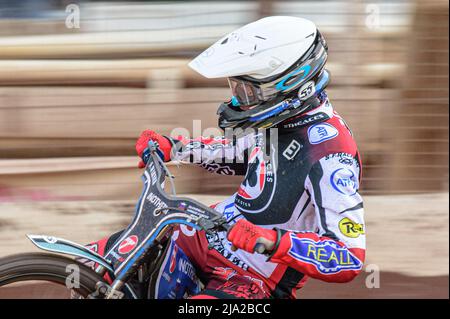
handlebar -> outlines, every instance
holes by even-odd
[[[255,252],[260,254],[264,254],[266,253],[266,249],[265,245],[261,243],[257,243],[255,246],[254,250]]]

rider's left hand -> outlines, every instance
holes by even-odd
[[[270,252],[274,249],[277,242],[278,234],[277,230],[268,229],[258,226],[244,219],[240,219],[229,231],[227,236],[228,240],[232,243],[232,250],[241,249],[254,254],[257,243],[258,244],[262,244],[266,247],[266,252]]]
[[[166,162],[171,161],[171,148],[172,146],[168,138],[164,137],[165,136],[159,134],[152,130],[146,130],[141,133],[139,138],[136,143],[136,150],[138,154],[142,159],[137,166],[140,168],[144,168],[148,159],[149,155],[148,145],[149,141],[153,141],[158,143],[158,155]]]

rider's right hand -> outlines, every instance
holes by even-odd
[[[137,153],[142,160],[139,162],[138,167],[140,168],[144,168],[148,160],[149,154],[148,145],[149,141],[153,141],[158,143],[159,150],[158,155],[166,162],[170,161],[171,157],[171,149],[172,145],[169,139],[159,134],[152,130],[144,130],[141,134],[137,141],[135,146]]]
[[[264,246],[262,251],[256,251],[261,253],[265,252],[269,253],[273,250],[277,248],[277,244],[279,241],[279,235],[277,231],[272,229],[267,229],[254,224],[244,219],[240,219],[237,223],[230,228],[227,234],[227,239],[232,243],[231,249],[234,251],[238,249],[244,250],[250,253],[255,253],[257,245],[261,244]]]

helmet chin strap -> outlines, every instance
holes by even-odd
[[[312,124],[326,120],[330,118],[330,115],[326,112],[322,111],[314,112],[308,115],[308,113],[314,110],[319,108],[326,103],[328,98],[326,92],[322,91],[317,97],[317,101],[320,103],[314,103],[309,105],[307,109],[295,116],[287,119],[279,123],[277,127],[284,129],[295,129],[302,126]]]
[[[320,106],[321,102],[318,95],[315,95],[300,103],[302,104],[295,107],[295,102],[290,104],[294,104],[293,107],[289,108],[285,114],[282,113],[272,118],[269,118],[265,121],[259,123],[255,128],[262,128],[275,127],[279,124],[292,118],[304,114],[317,107]]]
[[[274,110],[283,109],[280,115],[280,111],[277,111],[274,115],[270,115],[270,110],[260,115],[269,115],[263,118],[259,118],[255,117],[254,122],[246,118],[239,121],[234,121],[228,124],[225,119],[219,117],[219,125],[222,130],[229,128],[239,128],[243,129],[252,128],[254,129],[274,127],[287,120],[305,113],[319,106],[322,102],[318,95],[315,95],[302,102],[297,98],[288,98],[274,105]],[[219,108],[221,108],[225,111],[227,110],[227,106],[224,102]],[[222,112],[218,111],[219,115]]]

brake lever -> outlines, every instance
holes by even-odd
[[[172,192],[172,195],[175,196],[177,195],[175,186],[174,182],[175,176],[171,174],[164,161],[159,155],[157,152],[159,147],[158,143],[152,140],[148,140],[148,147],[150,155],[148,156],[152,156],[161,166],[166,177],[170,178],[169,179],[170,184]],[[147,161],[146,165],[148,166],[148,165],[150,161]]]
[[[217,238],[215,236],[217,232],[221,230],[225,231],[229,230],[231,226],[227,224],[227,222],[226,218],[222,216],[222,217],[215,218],[210,220],[211,219],[202,218],[197,221],[197,225],[209,235],[213,238]],[[208,244],[208,249],[212,249],[214,248],[214,244],[216,240],[212,241]]]
[[[207,233],[209,234],[212,233],[213,229],[216,228],[216,225],[212,220],[204,218],[200,218],[197,223],[199,227]]]
[[[222,230],[228,231],[229,227],[231,227],[227,224],[227,220],[222,216],[223,217],[219,217],[211,219],[204,218],[200,218],[197,223],[200,228],[209,234],[213,234],[215,230],[216,231],[221,229],[219,228],[222,228]]]

